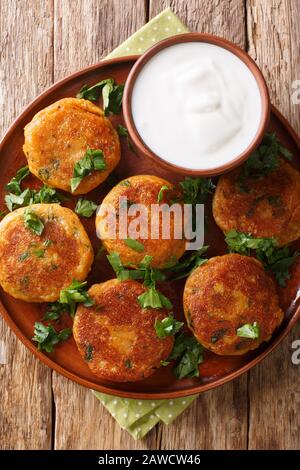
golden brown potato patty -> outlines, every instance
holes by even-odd
[[[110,191],[104,199],[102,204],[112,207],[117,212],[116,235],[116,239],[108,238],[106,223],[107,214],[105,211],[102,216],[98,215],[96,219],[97,234],[103,239],[103,244],[108,252],[118,252],[124,264],[131,263],[136,266],[141,262],[145,255],[153,256],[152,266],[162,268],[173,259],[179,259],[183,254],[185,250],[185,239],[174,239],[174,215],[170,213],[170,239],[163,239],[161,227],[162,221],[161,216],[153,225],[157,230],[157,239],[151,238],[151,204],[158,204],[158,196],[163,186],[170,189],[162,192],[160,204],[170,205],[172,201],[178,194],[173,185],[169,182],[159,177],[147,175],[140,175],[128,178],[121,182]],[[141,236],[136,239],[142,244],[140,251],[135,250],[119,237],[119,219],[118,214],[120,197],[127,198],[127,212],[133,204],[141,204],[148,209],[149,213],[148,222],[148,238]],[[128,226],[135,219],[135,215],[128,215]]]
[[[226,233],[233,229],[251,234],[256,237],[276,237],[279,247],[297,239],[300,235],[300,173],[288,163],[281,160],[279,168],[257,179],[246,178],[241,187],[239,180],[240,168],[220,177],[213,200],[213,215],[218,226]]]
[[[136,281],[130,280],[121,282],[115,279],[99,284],[93,285],[88,292],[95,304],[91,307],[84,307],[82,304],[78,306],[75,317],[73,331],[75,340],[80,353],[94,374],[104,379],[121,382],[141,380],[153,374],[160,365],[161,360],[166,359],[172,350],[174,340],[172,336],[160,340],[156,334],[154,326],[156,318],[161,320],[168,315],[167,311],[154,309],[142,309],[138,302],[137,297],[145,291],[145,287]]]
[[[78,217],[69,209],[56,204],[36,204],[31,207],[31,211],[38,215],[44,224],[44,229],[40,237],[24,225],[24,213],[26,208],[17,209],[4,217],[0,224],[0,283],[5,291],[16,298],[31,302],[50,302],[59,299],[60,290],[69,285],[73,279],[83,281],[86,277],[93,261],[93,250],[89,239]]]
[[[236,254],[230,254],[212,258],[206,263],[198,268],[191,274],[186,283],[183,297],[184,311],[188,325],[200,343],[208,349],[219,355],[240,355],[258,347],[264,341],[268,341],[274,331],[280,324],[283,318],[283,313],[279,306],[274,284],[271,278],[266,274],[262,265],[257,259]],[[258,339],[244,338],[237,335],[237,329],[246,324],[254,325],[255,321],[259,325],[260,335]]]
[[[37,113],[25,128],[25,141],[23,149],[27,159],[30,171],[38,178],[50,186],[71,192],[70,185],[75,163],[83,158],[88,148],[103,150],[106,166],[106,170],[95,171],[83,178],[74,194],[83,194],[89,192],[105,180],[118,163],[120,159],[120,147],[119,138],[110,121],[105,117],[101,109],[87,100],[72,98],[63,98]]]

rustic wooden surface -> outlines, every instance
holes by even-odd
[[[34,358],[0,320],[0,449],[209,449],[299,449],[299,399],[300,393],[299,368],[291,363],[291,343],[300,333],[299,326],[270,357],[248,374],[223,387],[204,394],[180,417],[169,427],[159,425],[142,441],[135,442],[126,432],[122,431],[111,416],[89,391],[52,372]],[[98,61],[143,24],[169,5],[192,30],[210,32],[223,36],[246,48],[262,69],[269,85],[272,100],[290,121],[296,130],[300,133],[299,106],[291,103],[292,82],[300,78],[299,48],[300,44],[300,6],[298,0],[149,0],[5,0],[0,1],[0,41],[1,45],[0,94],[0,133],[4,132],[23,107],[53,82],[80,68]]]

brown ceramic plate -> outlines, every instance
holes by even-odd
[[[27,303],[13,298],[0,290],[0,313],[20,340],[44,363],[64,376],[92,389],[124,397],[151,399],[173,398],[202,392],[223,384],[237,377],[261,361],[287,334],[295,324],[300,314],[300,307],[296,308],[296,303],[290,307],[298,292],[300,273],[300,262],[295,267],[293,276],[285,290],[280,292],[282,304],[286,313],[284,322],[269,343],[250,354],[240,357],[220,357],[208,352],[200,369],[201,378],[193,379],[176,380],[172,373],[171,367],[163,368],[146,380],[134,383],[115,383],[101,380],[94,376],[79,355],[73,339],[59,345],[54,353],[47,355],[37,350],[32,341],[34,321],[40,321],[45,310],[45,305]],[[56,84],[37,98],[17,119],[7,132],[0,146],[1,155],[0,166],[0,209],[4,209],[5,185],[16,172],[26,161],[22,151],[24,126],[31,120],[35,113],[48,105],[61,98],[75,95],[84,83],[93,84],[102,79],[112,77],[119,83],[124,83],[137,57],[130,57],[105,61],[74,74]],[[179,175],[173,174],[155,165],[151,159],[143,158],[130,151],[125,140],[122,140],[122,160],[114,173],[118,180],[137,174],[156,174],[175,182],[183,178]],[[300,168],[299,148],[300,150],[300,141],[285,119],[273,108],[269,129],[275,130],[282,143],[294,153],[294,165]],[[226,250],[223,236],[209,213],[209,220],[205,243],[211,246],[209,255],[224,254]],[[88,283],[104,281],[115,276],[107,263],[105,254],[95,262]],[[177,316],[182,317],[180,304],[181,294],[178,282],[175,286],[170,283],[161,287],[172,298]],[[88,194],[88,198],[99,203],[114,183],[109,181],[102,186]],[[100,245],[95,234],[94,219],[82,219],[96,252]],[[124,124],[122,115],[111,118],[114,124],[120,123]],[[34,186],[41,185],[33,176],[30,182]],[[74,208],[77,199],[75,196],[68,206]],[[66,319],[63,323],[70,321]]]

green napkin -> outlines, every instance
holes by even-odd
[[[97,392],[93,392],[100,401],[109,411],[123,429],[125,429],[132,435],[134,439],[141,439],[160,421],[168,425],[178,416],[196,399],[198,395],[169,400],[145,400],[125,399]],[[172,35],[188,32],[187,28],[171,10],[167,8],[130,37],[106,57],[112,58],[135,54],[141,54],[157,42]]]

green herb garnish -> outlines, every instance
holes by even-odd
[[[129,359],[125,359],[124,364],[126,369],[132,369],[133,365],[132,366],[132,361]]]
[[[101,81],[90,87],[88,85],[84,85],[80,90],[76,97],[86,99],[90,101],[96,101],[102,90],[103,106],[104,113],[107,117],[110,113],[117,114],[120,112],[122,101],[124,88],[124,84],[117,85],[113,79],[109,78]]]
[[[34,211],[33,212],[29,206],[25,211],[24,214],[24,221],[25,227],[32,231],[32,232],[40,237],[44,229],[44,224],[43,222]]]
[[[85,350],[85,360],[87,361],[91,361],[93,357],[94,348],[93,345],[89,344],[87,344]]]
[[[162,320],[160,320],[156,319],[155,324],[155,329],[156,333],[159,338],[164,338],[169,336],[173,336],[183,327],[184,323],[176,320],[173,315],[170,315]]]
[[[74,279],[71,284],[66,288],[60,291],[59,303],[63,304],[68,305],[68,309],[70,314],[72,318],[74,317],[77,303],[83,303],[85,307],[91,307],[94,303],[86,291],[87,282],[80,282]]]
[[[261,143],[256,151],[254,151],[243,166],[238,178],[238,187],[243,192],[249,192],[249,189],[246,184],[246,179],[249,178],[257,179],[272,171],[276,170],[279,166],[281,156],[289,160],[292,160],[292,155],[289,150],[282,146],[274,133],[266,133]]]
[[[34,336],[32,340],[38,343],[38,349],[45,351],[49,353],[53,351],[55,346],[62,341],[66,341],[70,337],[72,333],[72,329],[68,328],[61,330],[57,332],[52,325],[45,326],[45,325],[39,322],[35,322],[34,329]]]
[[[128,137],[129,133],[128,135],[128,129],[120,124],[118,124],[117,129],[117,131],[119,135],[124,137]]]
[[[21,187],[21,183],[30,173],[28,166],[24,166],[18,170],[16,174],[10,181],[6,186],[6,190],[14,194],[19,195],[22,193]]]
[[[127,246],[135,251],[140,252],[144,251],[145,248],[143,244],[136,240],[131,238],[126,238],[128,239],[124,239],[124,242]]]
[[[176,337],[173,349],[170,355],[166,361],[163,361],[162,365],[168,365],[172,360],[177,360],[178,362],[174,369],[174,373],[177,378],[181,379],[185,377],[199,377],[199,364],[203,362],[203,347],[194,337],[186,335],[185,333],[181,333],[180,335]]]
[[[97,208],[97,204],[94,203],[94,202],[84,198],[80,198],[77,203],[75,209],[75,211],[79,216],[88,218],[91,217]]]
[[[183,181],[179,183],[183,196],[183,202],[186,204],[191,204],[195,206],[197,204],[203,204],[207,199],[208,195],[212,194],[215,188],[215,186],[211,179],[212,178],[198,178],[186,177]]]
[[[106,169],[106,164],[102,150],[98,149],[92,149],[88,148],[83,158],[79,160],[79,161],[75,163],[73,172],[73,176],[71,180],[71,191],[74,192],[77,188],[82,180],[92,172],[96,170],[101,171]]]
[[[245,324],[241,327],[237,329],[237,336],[245,338],[254,339],[255,339],[259,338],[260,334],[260,328],[257,322],[254,322],[253,325],[249,324]]]
[[[295,260],[299,255],[298,251],[291,254],[290,248],[286,246],[281,248],[277,248],[277,242],[275,238],[256,238],[251,236],[253,235],[232,230],[227,233],[225,240],[229,248],[230,252],[235,252],[249,256],[253,250],[256,252],[256,257],[261,261],[265,268],[267,270],[272,272],[280,286],[284,288],[286,280],[290,278],[290,274],[289,270]]]
[[[171,272],[170,277],[172,280],[176,280],[184,278],[188,276],[197,267],[207,262],[207,258],[202,258],[202,255],[206,252],[209,247],[208,246],[204,246],[197,251],[193,253],[188,257],[172,266],[168,268]]]
[[[157,198],[157,203],[160,203],[162,201],[163,197],[165,191],[169,191],[170,188],[168,186],[164,185],[160,188]]]
[[[9,211],[11,211],[17,208],[27,206],[31,204],[44,203],[58,203],[67,198],[58,193],[55,189],[51,188],[44,184],[40,191],[32,190],[28,188],[19,194],[8,193],[5,197],[5,201]]]
[[[48,309],[45,314],[43,318],[44,320],[48,321],[52,321],[60,319],[61,315],[64,313],[68,312],[68,307],[66,304],[62,304],[58,302],[55,302],[48,304]]]

